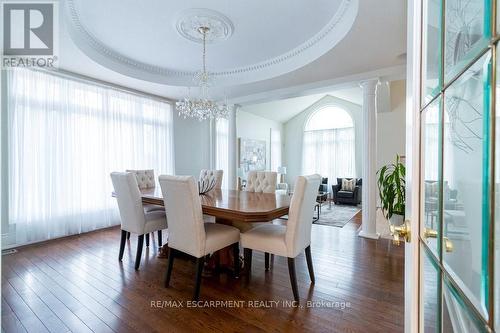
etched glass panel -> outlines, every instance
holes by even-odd
[[[422,53],[422,105],[426,104],[439,93],[441,85],[441,44],[441,5],[439,0],[423,0],[423,10],[424,14],[423,18]]]
[[[441,177],[440,172],[442,143],[440,134],[441,124],[440,99],[437,99],[423,110],[421,118],[423,123],[421,128],[422,148],[421,160],[422,166],[421,170],[422,174],[421,181],[421,208],[422,214],[421,233],[421,237],[436,256],[439,256],[438,248],[439,235],[441,219],[440,203],[441,191]]]
[[[464,301],[464,297],[458,293],[458,292],[450,283],[446,278],[443,284],[443,302],[442,319],[443,333],[464,333],[462,332],[473,333],[488,332],[485,326],[475,315],[473,311]]]
[[[423,319],[422,323],[423,327],[423,332],[428,333],[435,333],[440,332],[440,306],[441,290],[440,273],[435,262],[436,259],[431,257],[424,249],[422,245],[421,254],[421,286],[420,290],[422,299],[421,306],[421,312],[423,315]]]
[[[445,64],[444,68],[445,76],[445,82],[448,82],[468,65],[472,59],[476,56],[488,45],[489,27],[489,11],[485,11],[485,7],[490,2],[483,0],[447,0],[445,11],[445,25],[446,29],[445,36]]]
[[[489,111],[486,95],[489,89],[488,78],[488,68],[490,57],[489,53],[482,57],[445,91],[444,109],[443,182],[443,236],[442,247],[444,264],[446,270],[480,312],[487,316],[486,303],[487,287],[486,283],[488,258],[488,177],[488,152],[487,145],[488,117]]]

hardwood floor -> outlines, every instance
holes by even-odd
[[[298,285],[302,308],[287,307],[282,302],[269,308],[251,307],[251,301],[293,301],[286,258],[275,257],[268,272],[265,271],[264,254],[254,251],[250,278],[236,280],[225,274],[203,278],[200,296],[200,301],[244,301],[246,306],[235,308],[222,307],[186,308],[186,302],[190,300],[193,292],[195,267],[194,262],[187,259],[176,260],[168,290],[163,287],[167,259],[156,259],[158,250],[154,241],[144,252],[139,272],[134,269],[136,236],[127,241],[123,262],[118,261],[120,234],[118,227],[20,248],[18,253],[2,256],[2,330],[6,332],[155,332],[232,331],[237,332],[402,332],[404,319],[403,279],[404,269],[404,249],[393,245],[387,240],[376,241],[360,238],[355,234],[361,220],[359,214],[343,228],[313,225],[311,250],[316,278],[316,285],[310,284],[305,255],[301,254],[296,261]],[[168,301],[183,301],[183,308],[164,307]],[[316,302],[317,307],[306,307],[306,301]]]

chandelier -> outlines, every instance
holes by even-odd
[[[227,101],[223,103],[218,102],[210,98],[209,89],[213,82],[213,77],[206,69],[206,41],[207,35],[210,31],[210,27],[202,26],[196,30],[202,35],[203,45],[203,52],[202,59],[203,67],[201,71],[197,72],[194,76],[193,81],[198,85],[200,93],[200,98],[191,98],[190,93],[183,99],[176,102],[176,110],[178,111],[179,115],[185,118],[194,118],[200,121],[208,119],[218,119],[222,118],[227,119],[229,114],[229,108]]]

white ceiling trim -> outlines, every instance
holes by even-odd
[[[406,65],[399,65],[362,73],[360,73],[328,80],[319,81],[302,85],[290,86],[282,89],[270,90],[260,93],[242,96],[230,99],[230,103],[242,106],[298,97],[326,93],[336,90],[358,86],[361,81],[372,79],[379,79],[383,81],[391,81],[404,79],[406,74]]]
[[[299,46],[279,56],[255,64],[219,71],[212,73],[220,86],[249,83],[272,78],[295,70],[315,60],[330,50],[345,37],[350,30],[357,16],[359,4],[357,0],[342,0],[338,10],[326,26],[314,36]],[[81,21],[76,0],[66,0],[67,25],[71,36],[75,43],[85,54],[98,63],[120,73],[140,79],[163,84],[186,86],[192,85],[192,77],[195,72],[187,71],[179,71],[172,68],[166,68],[141,62],[119,53],[109,47],[96,38],[85,26]]]

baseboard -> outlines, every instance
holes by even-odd
[[[380,238],[380,234],[378,233],[367,233],[362,230],[358,233],[358,236],[365,238],[378,240]]]

